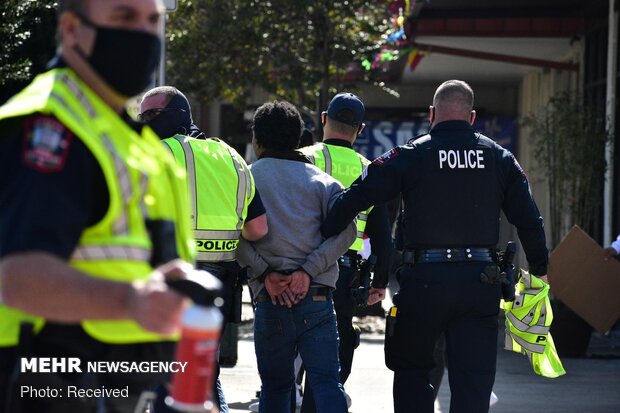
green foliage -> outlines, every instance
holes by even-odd
[[[537,114],[524,118],[524,126],[531,128],[532,135],[535,146],[535,158],[547,177],[550,203],[550,229],[552,247],[557,246],[568,229],[574,224],[578,225],[588,232],[592,232],[595,214],[600,204],[600,191],[603,183],[606,166],[605,159],[605,146],[609,136],[605,129],[605,120],[600,110],[585,103],[581,96],[566,92],[561,92],[550,99],[549,103]]]
[[[348,65],[355,63],[360,67],[360,62],[375,54],[384,40],[383,35],[390,26],[387,0],[373,1],[357,0],[180,0],[178,11],[170,15],[167,29],[168,77],[173,84],[204,101],[219,98],[228,99],[242,108],[254,88],[258,86],[305,109],[315,106],[318,92],[322,91],[323,101],[340,87],[339,81]]]
[[[38,73],[43,71],[46,64],[53,55],[55,50],[55,33],[56,21],[55,12],[56,0],[1,0],[0,5],[0,40],[0,102],[2,102],[21,89]]]

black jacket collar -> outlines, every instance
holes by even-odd
[[[259,158],[259,159],[268,158],[284,159],[285,160],[297,161],[310,164],[312,163],[308,157],[300,152],[296,150],[276,149],[265,149]]]
[[[324,144],[329,144],[329,145],[345,147],[350,148],[352,149],[352,145],[349,141],[341,139],[335,138],[328,138],[323,141]]]
[[[449,120],[438,123],[431,128],[430,132],[440,131],[445,130],[469,130],[474,131],[473,127],[467,121],[461,120]]]

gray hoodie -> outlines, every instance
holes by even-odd
[[[340,183],[314,166],[298,161],[266,157],[254,162],[250,167],[267,214],[268,226],[268,234],[258,241],[250,242],[241,239],[237,251],[236,258],[241,266],[250,266],[253,274],[249,284],[254,294],[258,294],[264,285],[258,278],[269,268],[282,271],[295,270],[301,267],[311,276],[313,282],[335,288],[338,272],[337,260],[351,246],[356,236],[356,227],[354,221],[340,234],[326,240],[321,236],[320,229],[322,221],[343,188]]]

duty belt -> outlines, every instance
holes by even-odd
[[[340,266],[348,268],[357,269],[359,264],[359,260],[357,257],[353,257],[349,255],[342,255],[338,260],[339,267]]]
[[[220,265],[216,263],[206,262],[199,262],[197,265],[198,269],[205,270],[209,272],[213,275],[221,279],[227,276],[233,271]]]
[[[435,263],[458,262],[493,262],[495,253],[494,250],[487,248],[468,248],[449,248],[435,249],[405,250],[403,253],[403,264],[407,265],[411,265],[415,263]]]
[[[331,295],[331,289],[327,286],[315,284],[310,286],[306,296],[312,297],[313,301],[326,301]],[[271,301],[271,298],[264,288],[256,297],[256,301],[259,302]]]

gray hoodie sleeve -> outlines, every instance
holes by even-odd
[[[252,270],[252,277],[247,281],[254,294],[257,294],[263,287],[264,283],[259,279],[269,267],[269,265],[253,246],[251,242],[241,238],[236,252],[236,260],[241,267],[249,266]]]
[[[323,241],[318,248],[308,255],[305,262],[302,267],[312,278],[327,271],[330,267],[334,265],[341,256],[350,248],[356,237],[357,232],[355,219],[342,232]],[[325,197],[323,203],[323,209],[322,214],[324,218],[335,201],[343,190],[342,186],[335,180],[327,185]]]

